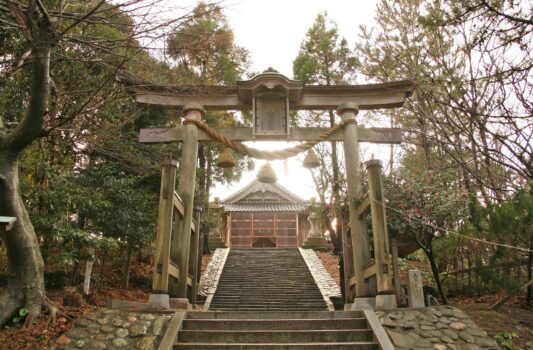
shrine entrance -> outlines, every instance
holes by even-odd
[[[359,157],[359,142],[386,143],[401,143],[401,130],[388,128],[367,128],[357,125],[356,116],[359,110],[368,110],[400,107],[415,88],[411,81],[364,85],[315,86],[292,80],[270,69],[247,81],[240,81],[234,86],[158,86],[125,78],[120,79],[135,96],[138,103],[183,109],[183,125],[170,128],[140,130],[140,142],[183,142],[181,161],[168,161],[163,164],[156,245],[156,255],[151,297],[168,296],[177,297],[183,302],[195,302],[201,252],[199,244],[199,213],[194,210],[194,195],[198,142],[220,142],[233,151],[255,158],[270,160],[285,159],[310,150],[318,143],[324,141],[343,141],[345,155],[348,190],[349,218],[341,237],[343,242],[344,298],[346,303],[354,303],[356,309],[369,306],[369,298],[375,299],[376,306],[396,307],[394,283],[381,178],[381,162],[373,160],[365,162],[369,180],[369,194],[362,193],[361,169]],[[250,128],[232,128],[215,130],[201,120],[205,110],[231,110],[252,111],[254,125]],[[299,110],[336,110],[342,121],[332,128],[299,128],[290,126],[289,112]],[[302,141],[299,145],[279,151],[263,151],[248,147],[241,142],[254,140],[285,141]],[[371,255],[370,238],[363,219],[369,212],[372,217],[373,259]],[[274,243],[258,237],[251,245],[266,245]],[[180,177],[175,192],[176,172],[179,163]]]
[[[276,248],[276,244],[273,238],[255,238],[253,239],[252,248]]]

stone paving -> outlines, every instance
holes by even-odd
[[[416,309],[398,309],[374,312],[386,330],[396,349],[445,350],[467,350],[498,349],[497,344],[465,314],[461,310],[443,305],[442,307],[431,307]]]
[[[215,293],[216,289],[216,277],[226,254],[227,248],[217,248],[213,254],[213,255],[205,270],[202,274],[200,280],[198,290],[198,294],[206,296],[210,295]]]
[[[62,350],[86,349],[97,350],[118,350],[122,349],[147,350],[154,350],[163,334],[171,315],[160,314],[140,313],[109,309],[100,309],[95,312],[85,315],[75,323],[75,327],[68,332],[57,339],[55,349]]]
[[[323,295],[329,298],[333,297],[338,298],[342,297],[341,291],[335,280],[331,276],[325,268],[313,249],[300,249],[301,253],[309,268],[314,279],[317,284]]]

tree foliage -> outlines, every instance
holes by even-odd
[[[122,69],[133,69],[142,74],[161,72],[165,67],[149,56],[139,42],[144,35],[157,29],[159,24],[137,21],[133,18],[139,9],[137,0],[124,5],[113,5],[104,1],[86,2],[38,1],[22,2],[10,1],[0,5],[1,76],[0,105],[0,215],[16,216],[18,220],[12,232],[2,237],[7,247],[9,266],[8,287],[0,305],[0,325],[22,306],[30,311],[26,320],[27,325],[40,313],[42,304],[53,308],[45,299],[41,246],[47,258],[59,256],[65,267],[78,264],[79,259],[89,258],[84,249],[90,246],[116,246],[122,242],[147,244],[152,236],[148,221],[153,219],[153,185],[143,192],[134,187],[141,184],[137,173],[130,171],[134,165],[147,170],[157,171],[152,161],[141,160],[134,162],[121,155],[128,150],[128,143],[105,143],[110,138],[118,139],[111,132],[121,132],[124,125],[133,125],[139,114],[138,109],[124,107],[129,100],[115,82],[115,75]],[[82,188],[94,174],[101,176],[98,191]],[[107,170],[89,174],[90,164],[97,164]],[[84,204],[94,210],[92,217],[88,216]],[[56,254],[59,247],[65,248],[60,254]],[[185,16],[172,23],[185,21]],[[19,167],[21,184],[19,188]],[[124,215],[110,215],[114,212]]]
[[[461,195],[457,202],[451,194],[446,199],[453,207],[462,208],[453,222],[431,222],[434,226],[451,229],[464,235],[450,240],[445,234],[433,251],[438,267],[433,271],[438,284],[438,274],[453,266],[460,271],[466,259],[469,284],[472,262],[477,261],[477,272],[485,274],[486,279],[502,277],[501,273],[495,274],[494,266],[523,259],[515,248],[496,248],[485,241],[512,246],[529,247],[529,240],[522,241],[513,232],[518,219],[515,196],[522,196],[531,178],[530,170],[532,155],[533,115],[530,103],[523,103],[531,98],[531,39],[533,24],[530,20],[532,7],[523,3],[483,1],[382,0],[377,7],[376,28],[360,27],[360,41],[356,44],[357,70],[370,81],[384,82],[394,80],[409,79],[416,83],[417,89],[402,109],[380,112],[378,116],[390,118],[406,131],[406,142],[402,148],[399,169],[393,170],[393,178],[424,185],[429,174],[432,178],[431,191],[446,193],[448,188]],[[430,244],[439,232],[428,233],[432,226],[424,225],[427,229],[415,231],[430,238]],[[513,229],[499,231],[497,221],[504,225]],[[452,182],[447,178],[435,174],[453,174]],[[401,221],[408,228],[413,221]],[[390,190],[394,197],[397,188],[393,186]],[[515,211],[515,216],[502,214]],[[420,195],[424,198],[423,187]]]
[[[326,85],[348,84],[354,77],[354,60],[352,52],[348,47],[347,41],[339,36],[337,25],[328,19],[327,13],[320,13],[302,41],[298,55],[293,62],[294,78],[303,81],[309,84]],[[311,171],[320,200],[322,224],[324,230],[328,230],[336,253],[340,252],[340,244],[338,239],[342,223],[342,210],[343,202],[341,192],[345,183],[343,155],[335,141],[328,144],[322,144],[315,146],[320,157],[322,164],[318,171]],[[308,112],[297,115],[296,124],[316,127],[321,126],[333,127],[338,121],[333,110],[326,113],[318,112]],[[336,217],[337,226],[333,227],[331,217]]]
[[[444,266],[438,266],[435,244],[436,240],[440,238],[456,240],[454,236],[468,218],[468,214],[466,202],[467,194],[457,180],[457,175],[452,172],[445,173],[422,169],[414,169],[405,165],[395,173],[393,178],[388,178],[386,189],[389,207],[387,215],[390,234],[414,240],[428,258],[437,287],[443,301],[447,304],[447,298],[439,276],[439,270]],[[404,159],[407,164],[410,160]]]

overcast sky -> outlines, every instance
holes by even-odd
[[[350,47],[353,47],[359,25],[372,25],[376,6],[377,0],[245,0],[229,0],[223,3],[230,25],[234,31],[237,44],[249,50],[253,61],[253,67],[255,71],[263,71],[271,66],[288,77],[292,77],[292,62],[297,55],[300,45],[309,29],[313,24],[318,13],[327,11],[329,18],[337,23],[340,35],[348,40]]]

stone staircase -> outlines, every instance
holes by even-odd
[[[282,349],[287,350],[310,349],[342,349],[379,350],[378,344],[373,341],[373,333],[367,326],[367,322],[359,312],[331,311],[294,311],[290,312],[268,311],[234,311],[232,312],[189,312],[183,322],[174,345],[174,350],[200,350],[205,349],[238,350]]]
[[[209,307],[210,310],[230,311],[228,310],[251,311],[267,310],[274,311],[327,311],[327,306],[323,297],[298,249],[232,249],[229,253],[215,293]]]

